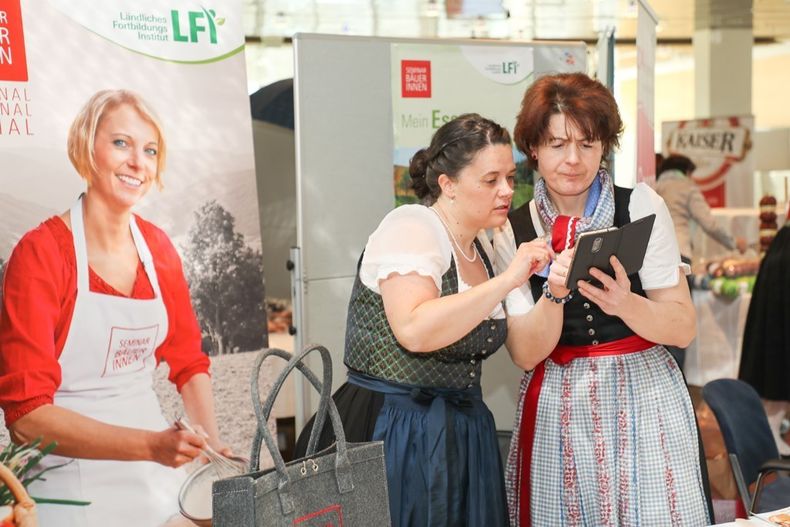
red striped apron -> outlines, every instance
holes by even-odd
[[[530,496],[531,483],[530,478],[532,455],[539,398],[545,371],[545,361],[549,359],[559,365],[566,365],[576,358],[585,357],[598,357],[630,354],[652,348],[655,344],[637,335],[633,335],[619,340],[594,345],[576,346],[560,345],[555,348],[553,352],[536,367],[526,392],[523,406],[519,440],[519,449],[517,477],[516,487],[519,493],[519,526],[524,527],[530,527],[531,523]]]

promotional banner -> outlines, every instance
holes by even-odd
[[[678,154],[689,157],[697,167],[691,177],[700,187],[710,207],[754,207],[752,138],[754,133],[754,116],[734,116],[669,122],[662,122],[663,156]]]
[[[392,43],[391,50],[394,143],[394,180],[396,205],[418,201],[411,190],[408,172],[409,161],[416,151],[429,145],[432,136],[437,129],[460,114],[474,112],[493,120],[512,132],[525,90],[541,72],[585,71],[584,49],[576,47],[566,49],[538,48],[530,46],[475,46],[453,45],[427,47],[419,44]],[[532,198],[533,177],[526,165],[524,156],[514,148],[514,157],[517,165],[516,192],[513,201],[514,208]]]
[[[655,182],[655,150],[654,143],[655,139],[654,114],[656,35],[657,16],[645,0],[639,0],[636,44],[637,50],[637,134],[636,183],[645,182],[652,186]]]
[[[248,452],[252,441],[248,424],[255,421],[248,390],[239,384],[239,375],[246,376],[255,354],[238,352],[261,350],[268,340],[249,98],[247,94],[241,3],[237,0],[171,0],[165,3],[153,0],[1,0],[0,9],[0,276],[19,238],[43,222],[68,210],[87,186],[66,155],[67,135],[76,115],[93,95],[102,90],[128,90],[144,101],[161,122],[166,161],[160,191],[154,184],[133,211],[164,230],[179,253],[202,334],[202,352],[212,355],[211,374],[220,437],[238,453]],[[162,363],[154,372],[153,386],[167,420],[185,414],[180,396],[168,377],[169,368]],[[136,358],[135,340],[114,335],[114,361]],[[8,442],[7,431],[0,426],[0,442]],[[262,373],[262,386],[266,386],[271,372]]]
[[[162,124],[168,153],[161,192],[153,186],[134,211],[166,231],[181,255],[204,338],[203,350],[214,355],[262,348],[266,335],[260,238],[249,103],[247,98],[241,4],[236,0],[174,0],[164,3],[154,0],[4,0],[0,5],[0,211],[0,267],[6,262],[19,237],[43,221],[68,209],[87,187],[65,154],[69,124],[88,99],[100,90],[121,89],[134,91],[152,108]]]

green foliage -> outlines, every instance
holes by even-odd
[[[395,201],[395,208],[405,204],[419,204],[420,200],[415,196],[407,196],[397,195]]]
[[[195,221],[188,233],[188,239],[184,248],[184,268],[195,310],[203,333],[210,344],[212,354],[221,354],[260,349],[264,345],[267,323],[264,305],[264,282],[261,253],[247,246],[241,234],[235,231],[235,220],[232,215],[213,200],[204,204],[195,214]]]
[[[534,172],[528,168],[526,161],[522,161],[516,164],[516,171],[514,195],[511,208],[515,209],[526,203],[532,199],[534,190]]]
[[[420,201],[415,194],[411,187],[412,183],[411,177],[408,171],[408,167],[406,167],[395,165],[393,173],[395,196],[395,206],[397,207],[406,204],[420,203]]]
[[[517,209],[522,205],[528,202],[533,198],[534,188],[530,185],[523,184],[525,185],[518,185],[515,187],[514,194],[512,202],[511,209]]]
[[[35,480],[46,480],[42,476],[49,471],[63,466],[66,464],[55,465],[41,471],[34,471],[31,476],[31,471],[42,459],[56,448],[56,443],[52,442],[42,449],[38,449],[41,442],[41,437],[24,445],[9,444],[0,451],[0,462],[12,471],[25,488]],[[14,504],[14,497],[8,487],[0,482],[0,506]],[[87,505],[91,502],[72,500],[61,500],[32,497],[37,503],[56,503],[70,505]]]

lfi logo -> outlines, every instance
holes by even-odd
[[[182,20],[181,13],[177,10],[171,10],[171,18],[174,40],[178,42],[188,42],[195,43],[199,41],[199,34],[208,31],[208,37],[211,44],[217,44],[217,31],[216,26],[224,25],[225,19],[220,17],[216,17],[216,12],[212,9],[200,11],[186,11],[185,26],[189,31],[182,34]]]
[[[518,67],[518,61],[508,61],[502,63],[502,74],[511,74],[516,75]]]

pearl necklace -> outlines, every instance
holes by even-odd
[[[466,255],[464,251],[461,247],[456,238],[453,232],[447,223],[437,209],[433,207],[430,207],[438,217],[449,233],[452,241],[458,251],[465,260],[470,263],[474,263],[476,261],[478,252],[476,246],[473,241],[472,247],[473,249],[473,255],[471,258]]]

